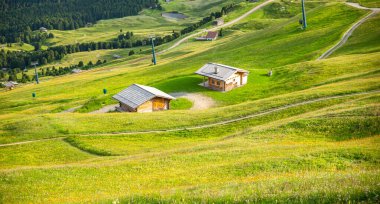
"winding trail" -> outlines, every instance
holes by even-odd
[[[216,104],[216,102],[210,97],[197,93],[175,92],[177,93],[173,93],[169,94],[177,98],[185,98],[189,100],[193,103],[193,106],[189,109],[192,110],[205,110],[215,106]]]
[[[271,3],[275,0],[268,0],[253,8],[241,16],[237,18],[222,25],[218,26],[208,29],[210,31],[215,31],[221,28],[227,27],[232,25],[242,20],[250,15],[255,12],[264,7],[270,3]],[[166,49],[159,52],[157,53],[160,54],[161,54],[170,50],[173,49],[189,39],[197,36],[198,35],[202,34],[204,31],[199,31],[199,32],[192,34],[180,40],[170,47]]]
[[[374,16],[378,13],[380,12],[380,8],[368,8],[361,6],[357,3],[352,3],[346,2],[347,5],[360,9],[365,10],[371,10],[372,12],[361,19],[353,25],[350,29],[346,31],[340,41],[335,45],[327,51],[320,56],[317,60],[320,60],[325,59],[328,57],[345,44],[349,38],[357,28],[369,19]]]
[[[329,100],[347,97],[352,96],[363,95],[375,93],[380,93],[380,90],[374,90],[376,91],[371,91],[327,97],[319,98],[287,105],[261,112],[252,114],[242,117],[238,118],[210,124],[190,127],[159,130],[136,131],[134,132],[124,132],[102,133],[83,134],[71,135],[74,136],[97,136],[120,135],[145,134],[150,133],[157,133],[174,132],[186,130],[193,130],[207,128],[222,125],[224,125],[265,115],[295,107],[314,103]],[[367,20],[375,15],[380,12],[380,8],[367,8],[360,5],[356,3],[350,3],[346,2],[347,5],[352,6],[359,9],[367,10],[371,10],[372,12],[364,17],[356,23],[345,33],[340,41],[330,49],[319,57],[318,60],[325,59],[342,46],[346,43],[348,39],[357,28]],[[268,0],[253,8],[241,16],[225,24],[211,28],[210,31],[214,31],[218,29],[233,25],[260,9],[272,2],[275,0]],[[55,138],[50,138],[35,140],[26,141],[4,144],[0,144],[0,147],[4,147],[27,144],[36,142],[40,142],[54,140],[58,140],[66,137],[57,137]],[[177,47],[178,46],[189,39],[194,37],[204,32],[203,30],[198,32],[190,35],[178,41],[170,47],[157,53],[158,55],[166,52]],[[150,56],[146,56],[138,59],[132,62],[138,62],[150,58]]]
[[[276,0],[266,0],[266,1],[259,5],[258,5],[239,17],[226,23],[222,25],[218,26],[208,29],[210,31],[215,31],[221,28],[227,27],[232,25],[240,21],[269,4],[275,1]],[[187,36],[181,39],[175,43],[170,47],[156,53],[156,55],[160,55],[164,53],[177,47],[191,38],[193,38],[203,33],[204,33],[203,29],[202,31],[197,32]],[[130,61],[130,63],[134,63],[142,61],[151,58],[151,56],[144,56],[146,57],[139,58],[135,60]]]
[[[105,136],[128,135],[145,134],[152,133],[162,133],[175,132],[187,130],[192,130],[208,128],[232,123],[270,114],[276,112],[300,106],[329,100],[342,98],[346,97],[364,95],[380,93],[380,90],[373,90],[375,91],[370,91],[354,93],[341,95],[338,95],[326,97],[309,100],[282,106],[264,111],[247,115],[247,116],[242,117],[228,120],[209,124],[189,127],[178,128],[159,130],[134,131],[128,132],[99,133],[83,134],[75,134],[66,136],[80,136],[84,137],[93,136]],[[56,138],[51,138],[36,140],[27,141],[19,142],[4,144],[0,144],[0,147],[3,147],[19,145],[37,142],[41,142],[45,141],[62,139],[66,137],[58,137]]]

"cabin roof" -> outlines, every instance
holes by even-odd
[[[175,98],[153,87],[145,86],[137,84],[133,84],[127,88],[112,97],[122,103],[126,104],[132,108],[136,108],[143,104],[144,103],[156,97],[165,98],[171,100],[175,99]]]
[[[214,39],[218,36],[218,32],[214,31],[216,32],[212,31],[209,31],[206,36],[207,39]]]
[[[221,64],[213,63],[207,63],[201,68],[197,71],[195,73],[200,75],[216,79],[220,80],[225,81],[237,72],[250,73],[246,70],[234,67]],[[217,67],[218,72],[216,74],[215,70]]]
[[[7,87],[12,87],[16,85],[18,85],[18,83],[13,81],[9,81],[2,84]]]

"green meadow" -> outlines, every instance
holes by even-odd
[[[243,0],[196,0],[190,1],[178,0],[169,4],[162,1],[163,11],[151,10],[144,10],[137,16],[132,16],[116,19],[102,20],[90,27],[82,28],[70,31],[63,31],[55,30],[51,31],[55,37],[54,39],[49,39],[45,44],[52,46],[58,45],[73,44],[83,42],[89,42],[108,41],[117,38],[121,29],[123,32],[132,31],[139,38],[146,38],[153,34],[157,36],[164,36],[172,33],[172,31],[179,31],[186,27],[190,24],[198,21],[212,12],[219,11],[223,6],[235,3],[243,2]],[[178,19],[166,18],[160,15],[165,12],[179,12],[184,14],[188,17],[184,19]]]
[[[130,49],[104,50],[71,54],[54,65],[60,66],[107,59],[108,63],[78,74],[41,78],[41,84],[23,84],[11,91],[0,91],[0,203],[7,203],[379,203],[380,193],[380,117],[380,90],[379,13],[358,28],[343,47],[327,59],[315,60],[333,46],[352,25],[370,12],[351,7],[340,1],[306,1],[309,28],[303,31],[298,22],[301,17],[300,1],[275,1],[283,9],[276,11],[271,3],[230,27],[223,28],[224,35],[215,41],[201,42],[191,39],[158,56],[158,66],[151,65],[149,47],[144,47],[132,56],[126,56]],[[51,44],[69,44],[76,41],[110,40],[122,29],[143,36],[151,32],[164,33],[180,28],[232,2],[240,3],[233,12],[224,17],[229,22],[261,3],[248,3],[244,1],[220,0],[175,1],[163,4],[165,11],[179,11],[189,16],[189,19],[175,21],[160,19],[160,13],[145,10],[138,16],[100,21],[92,27],[69,31],[53,31],[56,37]],[[213,100],[217,106],[204,110],[190,110],[194,103],[183,97],[171,102],[171,110],[151,113],[121,113],[115,112],[96,114],[91,112],[116,102],[112,96],[133,83],[143,84],[156,87],[168,93],[181,92],[201,94]],[[248,84],[226,93],[212,91],[199,86],[203,78],[193,73],[209,61],[238,67],[250,71]],[[170,47],[173,42],[156,48],[158,52]],[[121,59],[112,59],[113,54],[123,55]],[[272,68],[273,77],[266,76]],[[103,95],[103,89],[109,92]]]

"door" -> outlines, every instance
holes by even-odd
[[[153,101],[153,110],[165,110],[166,108],[166,100],[162,98],[155,98]]]

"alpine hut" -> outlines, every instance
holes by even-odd
[[[3,84],[3,86],[8,90],[13,90],[16,86],[17,84],[18,86],[18,83],[13,81],[10,81]]]
[[[175,99],[175,98],[153,87],[145,86],[137,84],[133,84],[119,93],[113,96],[113,99],[118,100],[121,106],[116,109],[122,112],[150,112],[164,110],[170,110],[170,101]]]
[[[40,27],[39,30],[41,32],[48,32],[47,28],[43,27]]]
[[[212,63],[208,63],[201,68],[195,73],[199,75],[204,76],[204,82],[199,84],[207,88],[219,91],[229,91],[233,89],[247,84],[248,79],[249,71],[242,69],[229,66],[220,64]]]
[[[198,37],[195,39],[198,41],[213,41],[217,39],[218,37],[218,32],[216,31],[210,31],[208,32],[207,32],[206,36]]]

